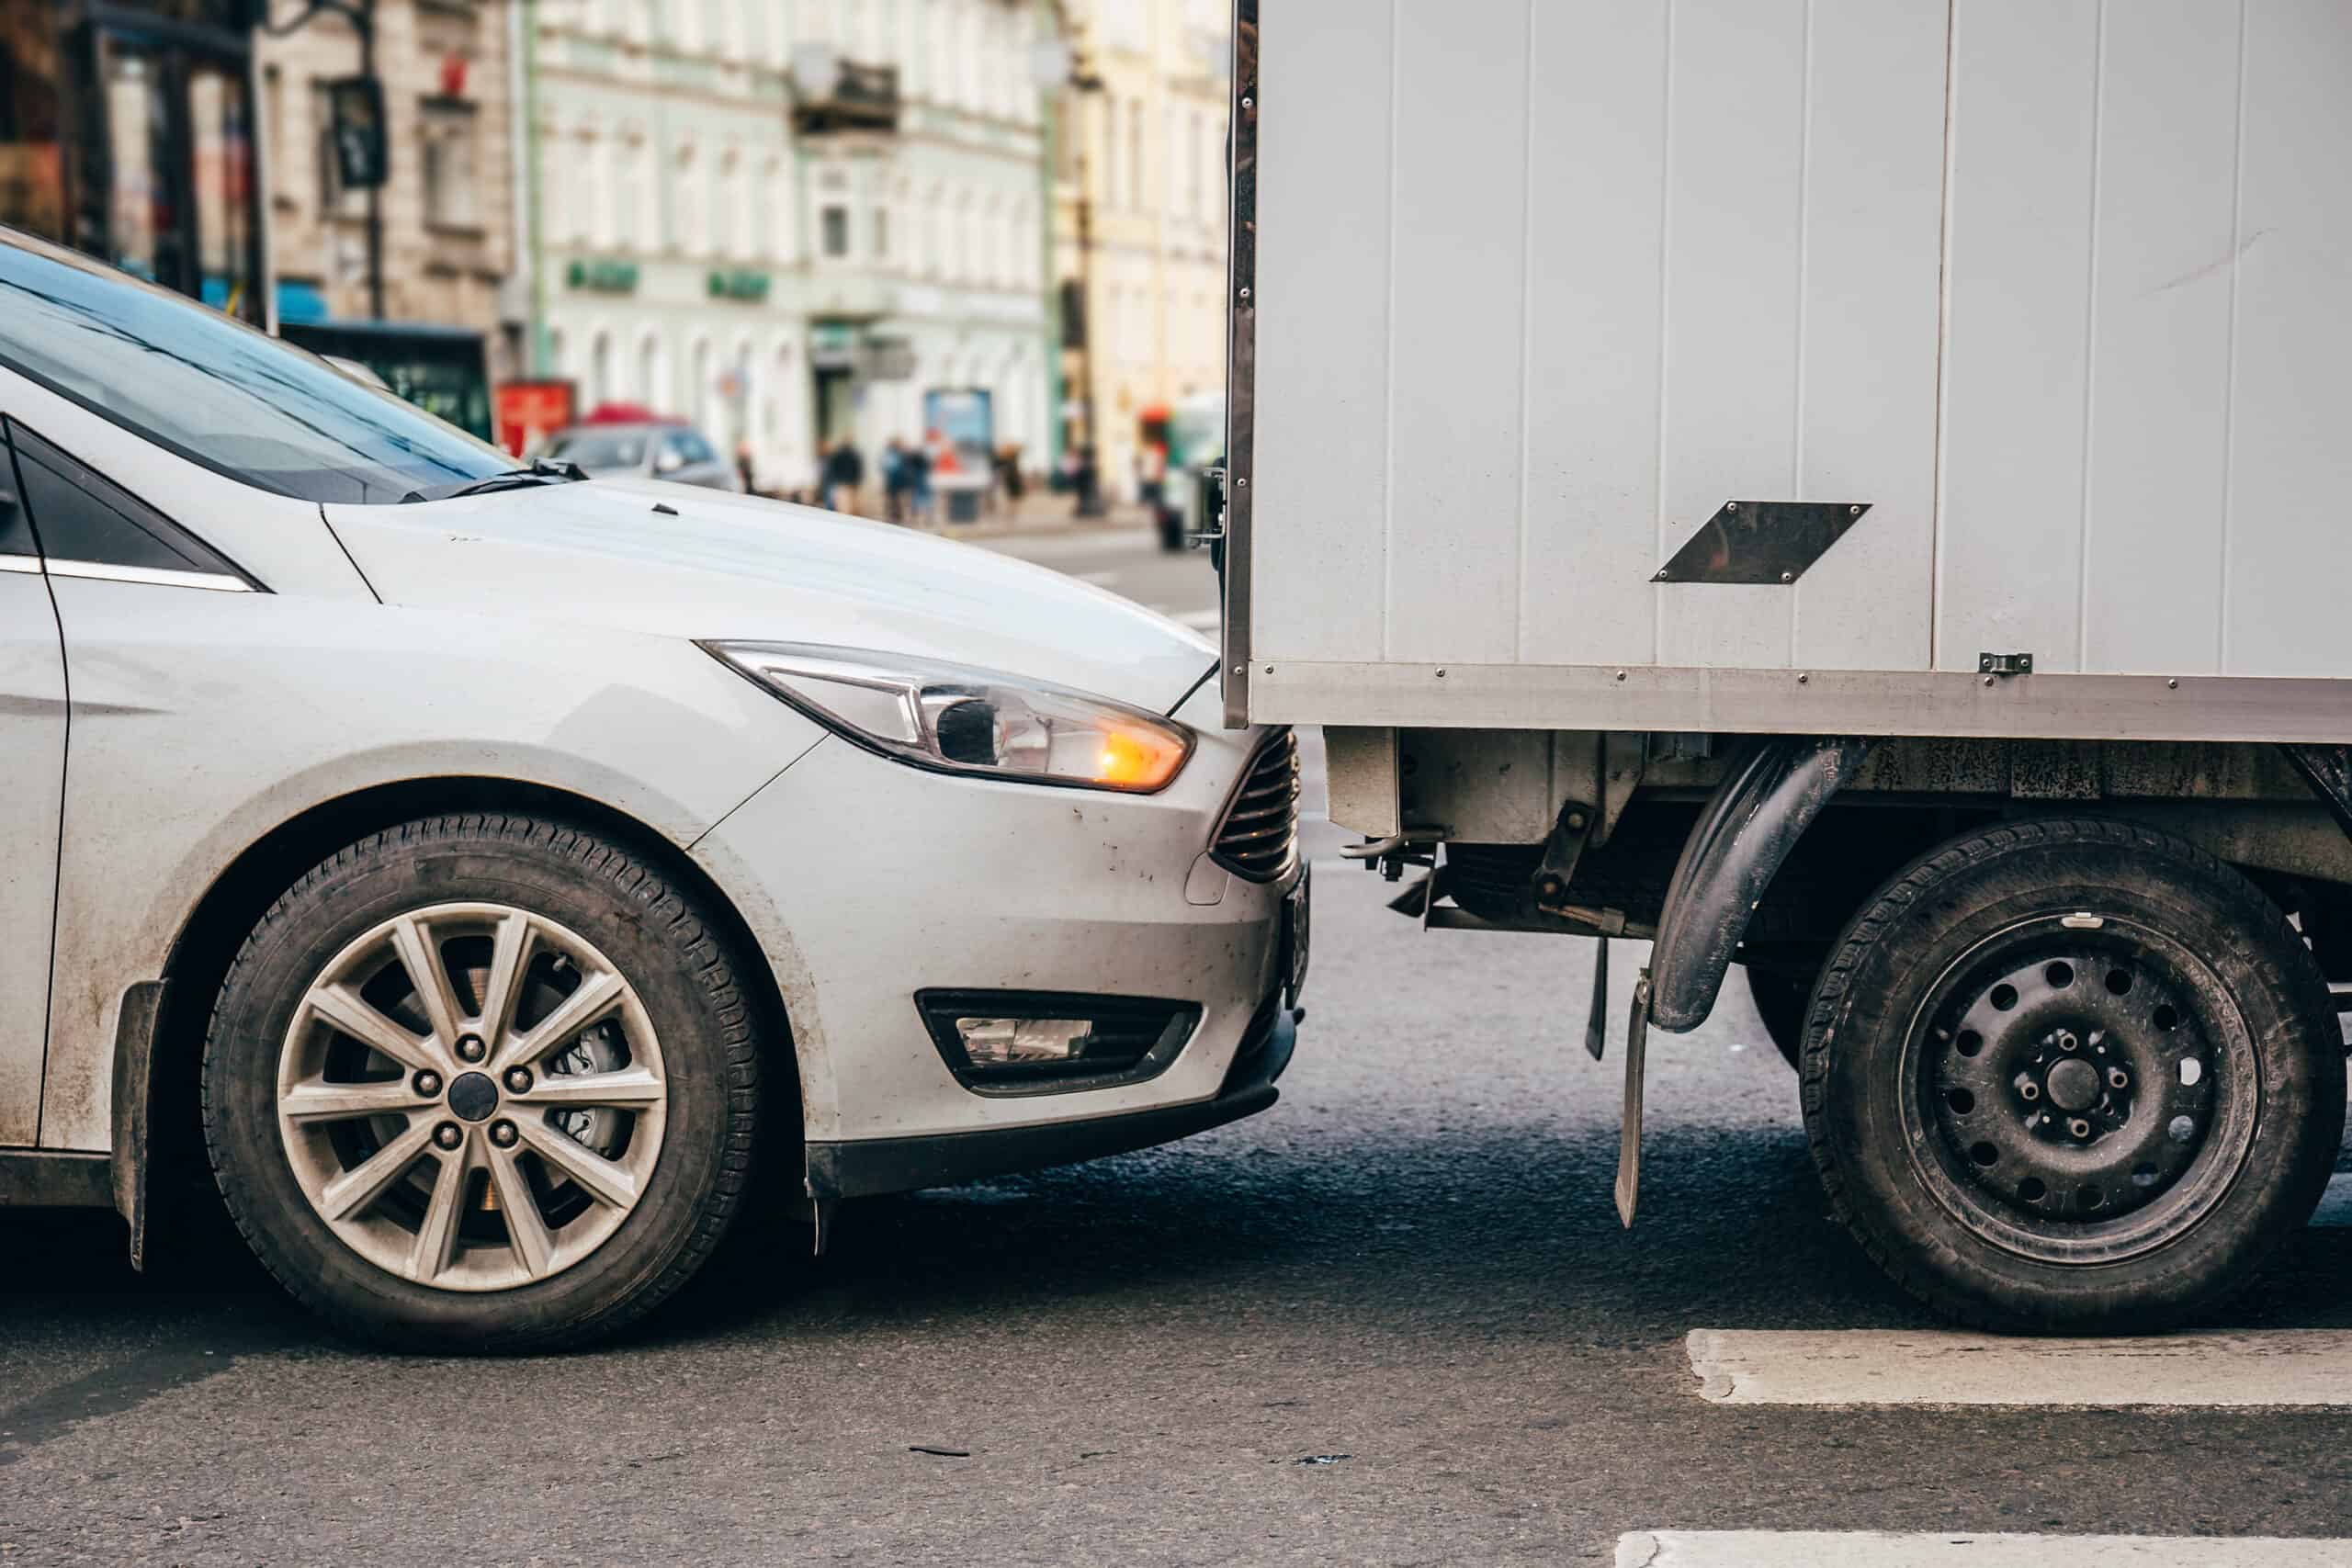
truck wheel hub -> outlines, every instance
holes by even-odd
[[[1942,1137],[1942,1161],[1974,1206],[2032,1229],[2111,1224],[2162,1199],[2194,1165],[2214,1115],[2213,1052],[2187,987],[2117,931],[2099,938],[2046,930],[2016,931],[1949,979],[1931,1006],[1930,1056],[1923,1062],[1928,1109]]]
[[[2101,1092],[2098,1071],[2079,1058],[2070,1057],[2055,1064],[2045,1077],[2046,1092],[2051,1102],[2062,1111],[2074,1112],[2088,1110],[2097,1103]]]

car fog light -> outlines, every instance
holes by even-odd
[[[941,1055],[960,1082],[978,1093],[1016,1094],[1099,1087],[1145,1080],[1164,1069],[1188,1041],[1202,1013],[1196,1004],[1158,999],[1002,991],[925,991],[915,998]]]
[[[954,1021],[972,1066],[978,1067],[1071,1060],[1082,1055],[1091,1034],[1091,1023],[1083,1020],[1035,1020],[959,1017]]]

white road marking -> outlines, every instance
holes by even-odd
[[[1736,1404],[1891,1404],[2119,1407],[2136,1406],[2352,1406],[2352,1332],[2317,1329],[2180,1335],[2148,1338],[2038,1339],[1933,1331],[1699,1331],[1687,1336],[1688,1355],[1704,1398]]]
[[[1115,588],[1122,580],[1124,574],[1116,570],[1099,570],[1072,574],[1078,581],[1108,589]]]
[[[1173,614],[1170,617],[1190,629],[1206,631],[1217,629],[1222,618],[1221,611],[1215,608]]]
[[[2352,1540],[2335,1539],[2155,1537],[1949,1532],[1941,1533],[1708,1531],[1659,1531],[1621,1535],[1615,1557],[1616,1568],[2045,1568],[2056,1562],[2078,1568],[2335,1568],[2352,1564]]]

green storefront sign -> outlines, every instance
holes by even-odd
[[[568,285],[572,288],[612,293],[628,293],[636,290],[640,270],[635,263],[605,260],[575,260],[568,265],[566,276]]]
[[[758,303],[766,298],[770,285],[770,276],[754,270],[712,271],[708,276],[707,291],[710,297]]]

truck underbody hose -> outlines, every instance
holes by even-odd
[[[1651,964],[1651,1022],[1671,1032],[1687,1032],[1706,1021],[1758,902],[1797,842],[1828,801],[1857,774],[1873,742],[1862,738],[1781,737],[1755,745],[1718,786],[1684,846],[1669,886]]]

